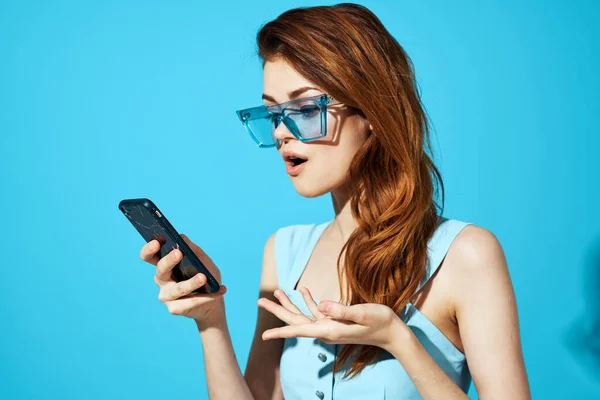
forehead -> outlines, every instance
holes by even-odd
[[[300,87],[309,86],[316,87],[314,84],[302,76],[287,63],[284,60],[279,59],[272,61],[267,61],[264,66],[263,73],[263,93],[271,96],[277,100],[277,102],[283,102],[288,100],[288,93]]]

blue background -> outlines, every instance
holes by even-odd
[[[296,193],[276,152],[258,149],[237,120],[235,109],[261,104],[262,72],[255,51],[255,35],[260,26],[289,8],[317,4],[309,1],[214,2],[154,1],[82,2],[4,1],[0,3],[0,100],[1,264],[0,397],[10,399],[207,398],[200,339],[192,320],[171,315],[157,297],[153,267],[139,260],[142,239],[116,207],[122,198],[150,197],[176,226],[204,248],[222,270],[230,330],[237,356],[243,371],[253,335],[263,246],[269,235],[284,225],[329,221],[334,215],[329,195],[307,200]],[[445,216],[475,223],[494,231],[505,249],[518,300],[524,354],[534,399],[591,399],[600,397],[600,229],[597,149],[600,81],[598,1],[484,1],[453,2],[365,1],[412,57],[432,125],[437,158],[447,190]]]

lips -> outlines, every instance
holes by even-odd
[[[294,157],[291,157],[290,159],[286,161],[286,165],[290,165],[295,166],[302,164],[308,160],[299,158]]]
[[[304,162],[308,161],[308,157],[296,152],[295,152],[287,150],[282,153],[286,166],[293,167],[297,166],[304,163]]]
[[[288,150],[287,150],[282,153],[286,166],[286,170],[289,175],[294,176],[298,175],[301,171],[305,165],[308,160],[308,157],[300,153]]]

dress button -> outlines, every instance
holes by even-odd
[[[326,355],[324,353],[320,353],[319,352],[318,357],[322,362],[325,362],[327,359]]]
[[[324,397],[324,393],[318,390],[315,392],[316,396],[320,399],[323,399]]]

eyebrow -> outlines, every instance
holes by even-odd
[[[299,88],[292,91],[288,92],[288,96],[290,100],[297,98],[300,95],[305,92],[309,90],[319,90],[319,89],[312,87],[305,86],[300,88]],[[264,93],[262,95],[262,99],[276,103],[275,99],[271,96]]]

